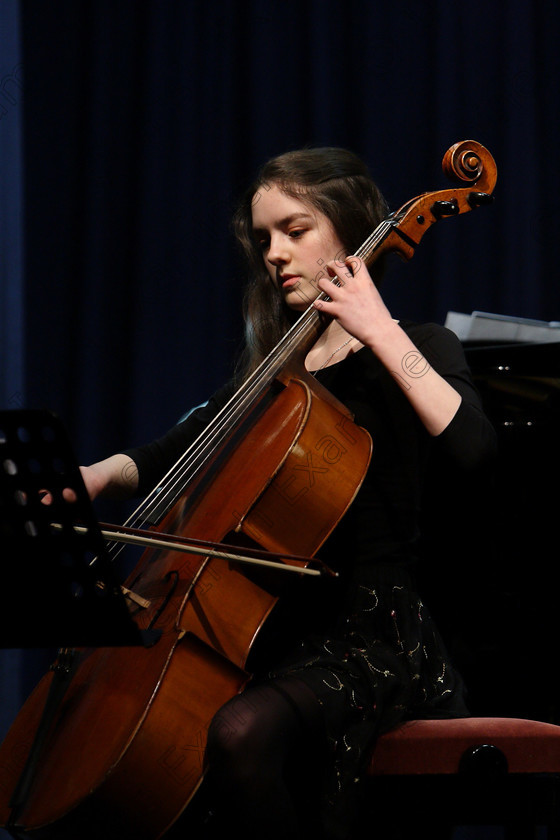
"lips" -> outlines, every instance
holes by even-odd
[[[283,274],[279,277],[282,287],[285,288],[292,286],[301,279],[300,275]]]

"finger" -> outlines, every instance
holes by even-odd
[[[54,500],[53,494],[49,491],[44,489],[39,492],[39,498],[41,503],[45,505],[49,505],[53,504]],[[64,501],[68,502],[73,503],[77,501],[77,496],[74,490],[70,488],[65,488],[62,492],[62,496]]]
[[[353,255],[346,258],[345,265],[350,273],[350,276],[354,277],[358,272],[362,268],[363,262],[358,256]]]
[[[335,300],[339,298],[343,283],[336,275],[334,278],[322,278],[318,283],[318,289],[332,300]]]
[[[329,289],[332,289],[333,285],[340,288],[344,287],[350,275],[347,268],[342,266],[341,264],[333,263],[328,263],[326,267],[328,278],[325,278],[325,282],[323,288],[328,293],[330,294]]]
[[[330,301],[319,298],[312,302],[312,306],[316,309],[325,313],[325,314],[329,314],[329,308],[333,305]]]
[[[53,498],[51,494],[45,489],[39,491],[39,498],[41,503],[45,505],[49,505],[53,503]]]

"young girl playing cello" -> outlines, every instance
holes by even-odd
[[[432,454],[444,455],[460,470],[476,471],[494,456],[495,436],[474,388],[458,338],[441,326],[400,321],[389,312],[379,292],[381,268],[377,263],[370,271],[354,253],[388,211],[363,162],[352,153],[333,147],[289,152],[266,163],[233,217],[235,230],[247,260],[249,279],[245,303],[247,343],[237,377],[158,441],[81,469],[90,496],[143,494],[157,482],[304,311],[314,305],[328,324],[306,356],[305,368],[353,413],[356,424],[370,432],[374,445],[370,466],[356,498],[321,550],[321,559],[339,574],[338,580],[313,590],[312,605],[299,595],[289,606],[289,629],[275,649],[275,657],[216,715],[210,727],[207,746],[208,782],[219,825],[234,826],[248,838],[351,837],[354,804],[365,759],[376,736],[406,719],[451,717],[467,715],[462,681],[449,660],[437,630],[417,590],[419,514],[423,482]],[[307,784],[311,778],[319,783],[313,793]]]

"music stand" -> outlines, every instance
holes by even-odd
[[[3,552],[1,569],[4,587],[11,607],[0,611],[0,648],[59,647],[58,659],[51,667],[53,676],[35,735],[20,777],[10,800],[11,812],[8,828],[17,825],[18,815],[27,799],[50,726],[73,677],[77,660],[75,648],[87,647],[152,645],[160,635],[160,631],[141,631],[133,621],[107,555],[103,538],[75,458],[62,423],[54,413],[40,410],[0,411],[0,543]],[[41,500],[45,490],[51,495],[50,505]],[[72,491],[74,500],[70,501],[62,495],[65,490]]]
[[[140,630],[132,618],[106,552],[103,537],[62,422],[54,413],[42,410],[0,410],[0,545],[2,549],[1,569],[3,585],[10,607],[0,610],[0,647],[15,648],[124,646],[153,644],[159,634]],[[48,505],[40,501],[45,489],[52,495],[52,502]],[[75,501],[67,501],[62,494],[68,487],[75,495]],[[84,530],[77,531],[73,528],[78,523]]]

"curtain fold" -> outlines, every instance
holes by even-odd
[[[22,130],[23,66],[19,46],[19,10],[17,0],[5,0],[0,6],[0,317],[0,408],[9,410],[23,408],[25,400],[23,254],[23,183]],[[26,660],[19,651],[0,649],[0,740],[19,707],[22,697],[22,674]],[[13,562],[13,558],[2,557],[2,562]]]

